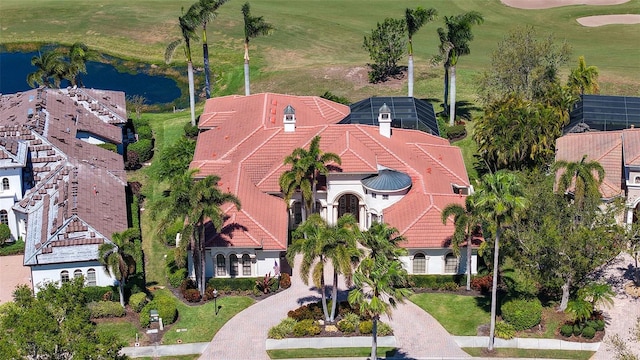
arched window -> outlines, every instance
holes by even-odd
[[[97,285],[96,278],[96,273],[95,269],[91,268],[87,270],[87,273],[86,286],[95,286]]]
[[[83,274],[81,270],[80,269],[76,269],[74,272],[74,279],[78,277],[84,276],[83,275]]]
[[[0,223],[7,225],[8,225],[8,212],[5,210],[0,210]]]
[[[251,260],[249,255],[248,254],[244,254],[242,257],[243,276],[250,276],[252,275],[251,266]]]
[[[60,274],[61,280],[62,283],[67,282],[70,280],[69,277],[69,272],[66,270],[62,270]]]
[[[458,269],[458,259],[454,254],[450,253],[446,255],[445,260],[445,273],[457,273]]]
[[[226,260],[224,256],[225,255],[219,254],[216,257],[216,276],[226,276]]]
[[[9,179],[7,178],[3,178],[2,181],[2,187],[3,191],[6,190],[10,190],[10,186]]]
[[[339,198],[338,205],[338,218],[342,217],[345,213],[351,213],[359,222],[359,201],[358,197],[352,194],[345,194]]]
[[[231,255],[230,256],[230,276],[232,277],[236,277],[238,274],[238,260],[237,255],[233,254]]]
[[[418,253],[414,255],[413,264],[413,273],[416,274],[425,274],[426,272],[426,259],[425,255],[421,253]]]

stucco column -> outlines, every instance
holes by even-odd
[[[634,208],[632,207],[628,207],[627,209],[626,224],[631,225],[633,221],[633,214]]]
[[[366,229],[367,217],[366,209],[364,204],[359,204],[359,224],[360,230],[364,230]]]

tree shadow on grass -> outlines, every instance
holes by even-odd
[[[475,297],[475,301],[477,306],[488,313],[491,311],[491,297],[489,296],[484,296],[480,297]]]
[[[401,349],[392,349],[394,350],[386,351],[384,357],[386,359],[416,359],[413,357],[409,356],[406,352]]]

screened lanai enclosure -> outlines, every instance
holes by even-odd
[[[570,124],[564,128],[564,133],[572,133],[590,131],[607,131],[627,129],[633,127],[640,128],[640,98],[636,97],[597,95],[582,95],[580,100],[574,106],[570,116]]]

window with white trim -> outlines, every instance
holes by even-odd
[[[80,269],[76,269],[74,272],[74,279],[79,277],[83,276],[83,274],[81,270]]]
[[[9,179],[7,178],[3,178],[2,181],[2,187],[3,191],[6,190],[10,190],[10,186]]]
[[[243,272],[243,276],[250,276],[252,275],[251,268],[251,259],[249,255],[248,254],[244,254],[242,257],[242,264]]]
[[[230,254],[230,276],[232,277],[236,277],[238,274],[238,258],[236,254],[232,254],[231,256]]]
[[[226,276],[226,260],[224,256],[225,255],[219,254],[216,257],[216,276]]]
[[[453,274],[457,273],[458,269],[458,258],[452,253],[450,253],[446,255],[445,260],[445,265],[444,272],[447,273],[453,273]]]
[[[0,223],[7,225],[9,224],[8,219],[8,212],[5,210],[0,210]]]
[[[60,274],[61,281],[62,283],[67,282],[71,281],[70,280],[69,276],[69,272],[66,270],[62,270]]]
[[[96,286],[97,284],[96,277],[96,273],[95,269],[91,268],[87,270],[87,273],[86,286]]]
[[[413,262],[413,273],[416,274],[425,274],[426,272],[426,259],[425,255],[421,253],[418,253],[414,255]]]

